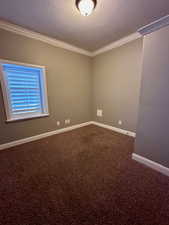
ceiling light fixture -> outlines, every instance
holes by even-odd
[[[76,6],[77,8],[83,16],[88,16],[92,13],[96,6],[97,2],[97,0],[76,0]]]

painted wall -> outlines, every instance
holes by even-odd
[[[169,26],[148,35],[144,39],[144,48],[143,65],[142,76],[141,91],[139,117],[138,122],[136,142],[136,153],[140,155],[163,165],[169,167],[169,130],[168,132],[169,124]]]
[[[142,48],[142,40],[141,38],[115,49],[97,56],[93,60],[93,120],[124,129],[131,131],[136,131],[136,127],[138,111],[140,86],[141,72]],[[97,109],[103,109],[103,117],[97,117],[96,114]],[[117,121],[122,120],[122,124],[120,127]]]
[[[0,144],[1,144],[35,135],[54,130],[64,127],[64,120],[70,118],[72,123],[70,125],[82,123],[91,120],[91,65],[92,61],[91,58],[43,43],[43,42],[24,37],[13,33],[2,30],[0,30],[0,58],[10,60],[26,63],[41,65],[46,66],[48,94],[49,108],[50,116],[46,117],[8,123],[5,122],[6,118],[5,114],[1,87],[0,90]],[[61,126],[57,128],[56,123],[57,119],[61,122]]]

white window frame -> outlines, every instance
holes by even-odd
[[[0,59],[0,79],[2,90],[3,98],[5,107],[6,117],[7,118],[6,121],[8,122],[12,122],[12,121],[29,119],[34,118],[49,116],[48,102],[47,93],[46,75],[45,66],[42,66],[24,63],[13,61]],[[27,113],[22,115],[20,114],[16,115],[18,116],[13,116],[12,113],[10,101],[9,92],[8,86],[5,73],[2,66],[4,64],[9,64],[25,66],[26,67],[39,68],[42,70],[41,75],[41,83],[43,92],[42,94],[43,112],[35,114],[36,113]]]

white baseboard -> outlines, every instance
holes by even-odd
[[[161,164],[155,162],[146,158],[141,156],[134,153],[132,155],[132,159],[137,161],[138,162],[143,164],[146,165],[146,166],[151,168],[167,176],[169,176],[169,168],[166,167],[161,165]]]
[[[109,129],[116,132],[124,134],[130,136],[135,137],[136,135],[135,133],[128,131],[124,130],[114,127],[100,123],[94,121],[90,121],[88,122],[83,123],[76,125],[71,126],[69,127],[63,128],[56,130],[44,133],[30,137],[14,141],[3,144],[0,145],[0,150],[8,149],[9,148],[23,144],[33,141],[37,140],[50,136],[57,134],[63,133],[69,131],[82,127],[92,124],[108,129]]]
[[[0,150],[2,150],[13,147],[19,145],[33,141],[37,140],[50,136],[57,134],[63,133],[69,131],[82,127],[86,126],[91,124],[90,120],[89,122],[82,123],[77,125],[70,126],[65,128],[63,128],[56,130],[48,132],[38,135],[37,135],[30,137],[18,140],[3,144],[0,145]]]
[[[118,128],[112,126],[97,122],[93,121],[91,123],[100,127],[102,127],[116,132],[127,135],[132,137],[136,137],[136,133],[129,131]]]

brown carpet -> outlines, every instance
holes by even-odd
[[[166,177],[132,160],[131,156],[133,149],[134,142],[133,138],[91,125],[73,131],[57,135],[0,152],[0,225],[169,225],[169,178]]]

